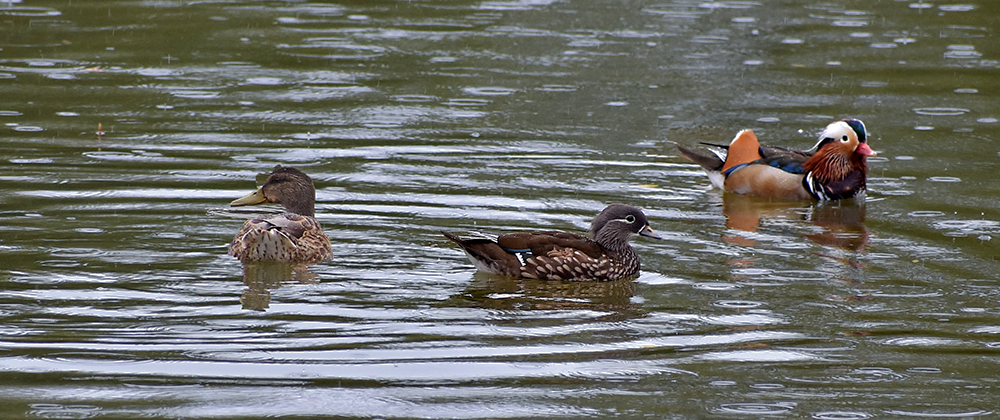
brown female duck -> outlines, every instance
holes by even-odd
[[[661,239],[650,227],[644,214],[640,209],[622,204],[612,204],[606,208],[593,220],[588,237],[562,232],[553,231],[518,233],[502,235],[479,231],[470,233],[470,237],[463,237],[447,232],[442,232],[446,237],[459,245],[478,269],[488,273],[514,277],[550,280],[591,281],[612,281],[632,277],[638,274],[640,266],[638,255],[628,242],[637,235]]]
[[[236,257],[243,263],[267,261],[306,264],[313,264],[332,258],[332,250],[330,241],[315,218],[315,189],[312,181],[307,175],[295,168],[277,166],[259,189],[230,203],[233,207],[269,203],[281,204],[286,209],[285,213],[270,218],[256,218],[246,221],[239,232],[234,238],[229,248],[229,255]]]

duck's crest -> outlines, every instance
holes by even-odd
[[[857,135],[860,143],[866,143],[867,139],[867,135],[866,128],[863,122],[859,120],[855,119],[845,119],[844,122],[850,126]]]

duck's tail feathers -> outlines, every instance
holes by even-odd
[[[682,146],[678,145],[678,149],[681,155],[690,161],[699,165],[707,171],[719,171],[724,163],[725,155],[724,151],[719,152],[713,151],[713,155],[702,154]],[[721,152],[723,156],[719,156]]]
[[[678,145],[678,148],[682,156],[702,167],[708,176],[713,185],[724,190],[725,175],[722,174],[721,169],[725,161],[726,153],[726,149],[711,149],[712,155],[702,154]]]
[[[444,231],[440,231],[444,236],[460,245],[465,245],[471,242],[491,242],[495,243],[498,241],[499,235],[495,233],[481,230],[471,230],[458,234]]]
[[[720,144],[708,142],[700,142],[700,144],[701,144],[718,148],[725,150],[728,150],[729,146],[729,145]]]

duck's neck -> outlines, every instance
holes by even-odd
[[[282,202],[287,212],[297,214],[304,216],[313,217],[315,216],[315,207],[314,200],[306,199],[297,199],[295,200],[287,200]]]
[[[617,259],[635,253],[629,243],[630,235],[622,235],[617,232],[610,232],[606,229],[598,232],[594,239],[607,253]]]
[[[812,173],[813,178],[823,184],[829,184],[847,178],[853,171],[860,171],[862,175],[867,173],[867,164],[865,156],[853,153],[846,155],[842,153],[831,152],[825,149],[821,149],[811,158],[804,165],[805,170]]]
[[[815,198],[823,200],[835,200],[854,197],[866,189],[867,164],[864,156],[856,154],[847,155],[830,153],[821,156],[819,153],[806,163],[807,176],[803,179],[803,185]]]

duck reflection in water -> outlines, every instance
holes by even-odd
[[[246,309],[264,310],[269,306],[270,296],[269,289],[278,288],[282,282],[317,283],[319,277],[309,271],[306,267],[332,258],[332,249],[329,239],[315,218],[315,188],[310,177],[295,168],[277,166],[268,176],[260,188],[245,196],[231,202],[233,207],[270,203],[281,204],[286,212],[276,215],[255,217],[245,222],[230,244],[229,255],[238,258],[244,266],[244,282],[249,288],[244,291],[241,301]]]
[[[269,308],[271,297],[271,290],[279,288],[284,283],[315,284],[319,282],[319,276],[309,271],[305,265],[297,265],[280,262],[254,262],[243,265],[244,283],[247,287],[242,293],[240,300],[243,309],[263,311]]]
[[[451,297],[451,301],[476,307],[499,310],[588,310],[604,312],[611,312],[608,320],[630,319],[642,315],[641,305],[632,299],[636,291],[636,282],[631,279],[614,281],[592,282],[541,280],[501,276],[477,271],[468,287],[462,292]]]
[[[727,193],[723,198],[723,213],[727,219],[726,227],[746,232],[756,232],[763,221],[770,219],[805,220],[821,229],[819,232],[802,235],[820,245],[829,246],[854,251],[862,251],[869,238],[864,222],[865,216],[864,199],[850,199],[833,202],[816,202],[804,207],[799,206],[794,202]],[[755,239],[733,234],[727,234],[722,238],[725,242],[742,246],[752,246],[756,244]]]

